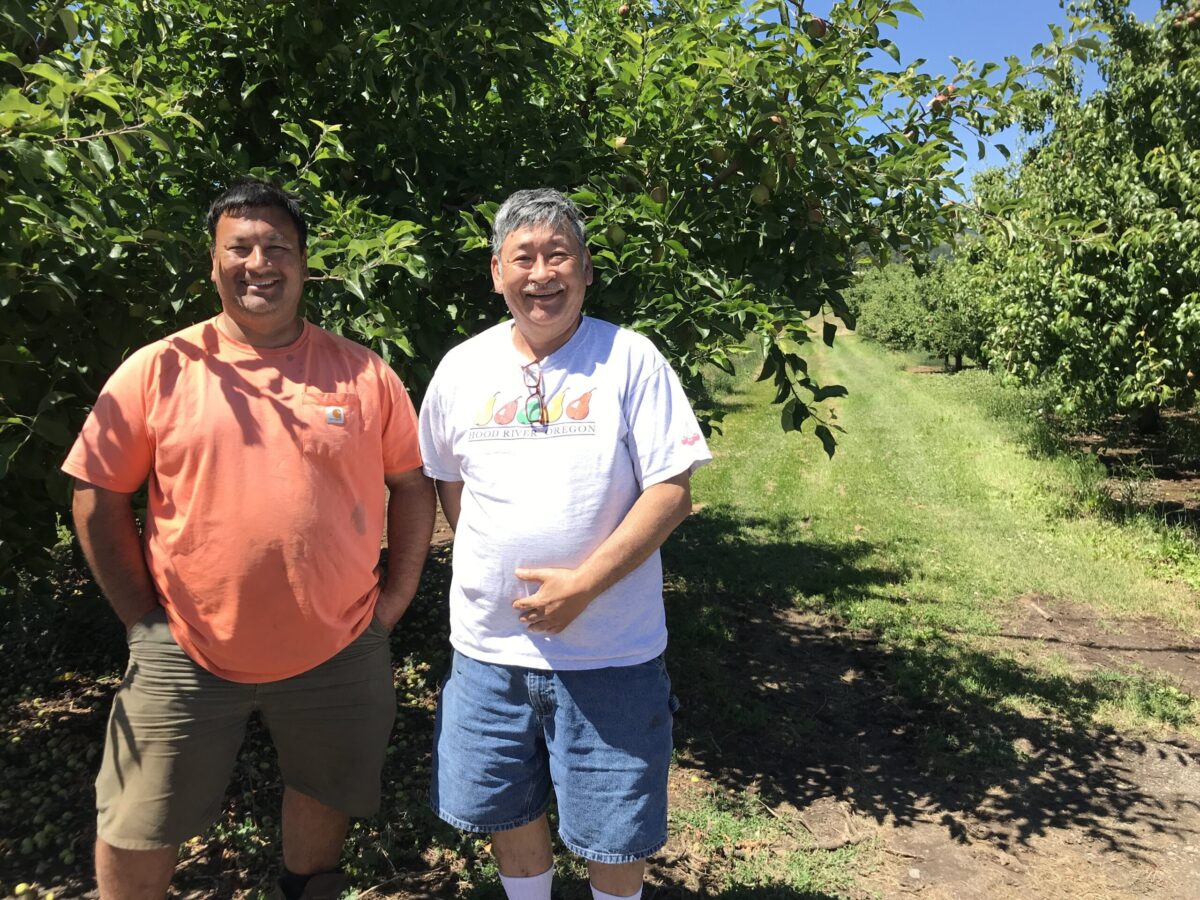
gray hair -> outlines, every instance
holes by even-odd
[[[514,231],[529,227],[549,227],[553,229],[569,230],[576,238],[581,249],[586,248],[586,228],[582,215],[572,200],[559,191],[551,188],[540,188],[516,191],[505,200],[495,215],[492,234],[492,252],[498,259],[503,242]]]

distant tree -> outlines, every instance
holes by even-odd
[[[895,350],[912,350],[922,346],[922,333],[930,327],[928,313],[922,301],[923,289],[922,280],[907,262],[895,262],[882,267],[866,269],[856,284],[847,290],[847,301],[856,316],[858,333],[865,338]]]
[[[994,312],[985,295],[972,282],[975,273],[967,251],[954,256],[939,258],[918,284],[919,302],[925,314],[923,327],[917,331],[916,345],[932,355],[943,358],[947,369],[960,371],[966,356],[986,367],[987,357],[984,347],[994,324]]]
[[[1131,416],[1146,430],[1156,429],[1163,407],[1195,404],[1200,364],[1200,7],[1192,0],[1165,0],[1154,23],[1140,23],[1128,13],[1126,0],[1084,0],[1070,5],[1080,27],[1108,36],[1103,42],[1087,37],[1073,46],[1096,57],[1106,86],[1086,98],[1081,97],[1068,56],[1064,56],[1057,87],[1040,92],[1041,116],[1026,124],[1049,129],[1011,171],[994,174],[976,186],[977,203],[965,212],[965,222],[982,237],[974,252],[977,266],[953,270],[954,290],[970,294],[995,312],[996,324],[987,341],[993,364],[1020,382],[1045,385],[1059,416],[1076,423],[1094,423],[1117,412]]]

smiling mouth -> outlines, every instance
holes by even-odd
[[[248,291],[256,292],[269,290],[278,284],[279,279],[269,279],[265,280],[246,280],[243,283]]]
[[[544,301],[556,298],[564,293],[564,289],[560,287],[552,290],[547,290],[543,289],[534,291],[525,291],[524,294],[525,297],[534,301]]]

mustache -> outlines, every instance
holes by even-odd
[[[565,290],[565,288],[561,283],[556,281],[547,283],[543,285],[522,288],[522,294],[526,295],[546,293],[551,293]]]

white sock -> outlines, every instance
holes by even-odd
[[[609,894],[600,890],[593,885],[589,883],[594,900],[640,900],[643,888],[639,887],[636,893],[625,897]]]
[[[538,875],[526,877],[507,876],[499,874],[508,900],[550,900],[554,871],[552,866],[544,872]]]

